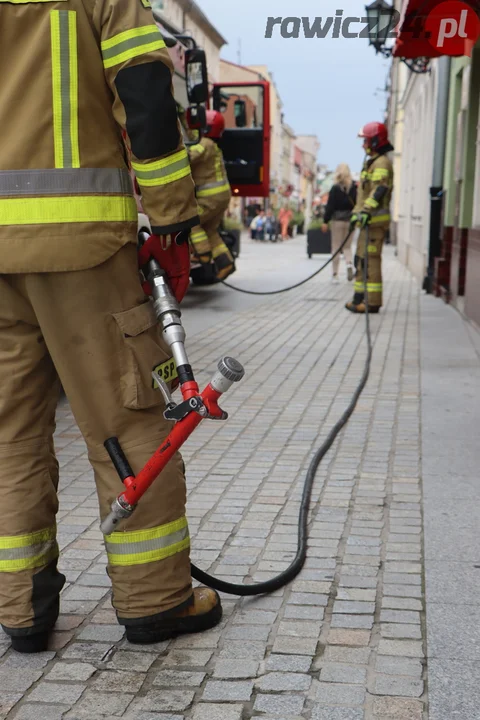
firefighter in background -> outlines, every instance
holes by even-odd
[[[143,248],[166,270],[174,294],[180,302],[189,282],[190,256],[185,236],[199,221],[188,156],[182,139],[172,89],[172,64],[147,0],[71,0],[67,2],[0,3],[2,38],[2,80],[0,84],[0,382],[0,622],[18,652],[45,651],[59,612],[59,598],[66,579],[57,568],[59,552],[56,535],[58,468],[53,441],[60,378],[85,441],[94,472],[102,520],[122,485],[103,445],[107,438],[117,435],[136,474],[172,429],[163,416],[165,405],[160,390],[152,388],[151,371],[171,361],[170,349],[163,342],[151,300],[146,297],[139,282],[137,251],[137,212],[120,133],[126,129],[132,153],[132,166],[141,189],[143,206],[154,234]],[[209,588],[192,588],[183,461],[177,453],[122,530],[105,538],[108,571],[113,587],[113,606],[130,642],[151,644],[183,633],[204,630],[218,623],[222,614],[219,596]]]
[[[361,231],[357,244],[355,260],[356,271],[353,300],[346,304],[346,308],[353,313],[366,313],[365,293],[367,293],[369,313],[378,313],[382,303],[382,278],[381,257],[384,240],[390,224],[389,206],[393,187],[393,166],[387,155],[393,148],[389,141],[387,128],[383,123],[371,122],[364,126],[358,136],[364,139],[363,146],[367,155],[361,174],[356,205],[351,220],[351,227],[360,227]],[[368,253],[368,274],[366,288],[364,282],[364,265],[365,253]],[[367,233],[366,228],[368,224],[368,246],[366,246]]]
[[[201,223],[192,230],[191,237],[195,258],[202,264],[210,264],[213,260],[217,279],[221,281],[235,271],[234,259],[221,237],[218,231],[225,212],[228,208],[232,196],[222,155],[218,143],[225,129],[225,122],[222,113],[212,110],[206,110],[207,130],[198,143],[188,146],[188,151],[192,173],[196,188],[196,194]]]

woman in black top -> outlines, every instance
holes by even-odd
[[[324,216],[323,232],[327,232],[329,222],[331,231],[332,245],[332,253],[336,252],[343,242],[349,231],[350,217],[355,206],[357,190],[356,186],[352,179],[349,167],[345,164],[341,164],[337,167],[334,180],[335,184],[331,188]],[[342,250],[347,264],[347,277],[350,282],[353,278],[354,272],[352,263],[351,236]],[[333,282],[338,282],[338,272],[341,255],[337,255],[332,262]]]

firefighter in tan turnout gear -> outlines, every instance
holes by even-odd
[[[209,264],[213,260],[217,279],[222,280],[235,271],[234,259],[221,237],[218,230],[231,198],[231,191],[221,151],[216,142],[222,136],[225,126],[223,115],[218,111],[208,110],[206,114],[207,118],[207,130],[204,136],[196,144],[188,146],[188,151],[200,214],[200,224],[191,231],[191,239],[196,259],[203,264]]]
[[[192,177],[172,94],[172,65],[147,0],[78,0],[39,2],[0,0],[2,75],[0,89],[0,357],[0,622],[16,650],[30,652],[45,650],[59,612],[59,595],[66,579],[57,569],[58,550],[56,531],[58,468],[52,441],[60,378],[88,447],[103,519],[122,486],[102,443],[117,435],[136,474],[170,430],[161,393],[152,387],[151,370],[171,361],[170,352],[161,339],[151,301],[144,295],[139,280],[136,243],[137,215],[121,134],[126,129],[144,205],[159,245],[158,255],[180,251],[180,236],[199,224]],[[147,643],[214,626],[222,616],[218,594],[203,587],[192,591],[183,461],[177,454],[124,528],[105,538],[114,607],[130,642]]]
[[[393,166],[386,154],[394,149],[389,141],[387,128],[382,123],[372,122],[364,126],[358,136],[364,139],[363,147],[368,155],[362,170],[356,205],[351,220],[351,226],[360,226],[361,232],[357,244],[355,260],[356,271],[353,300],[345,305],[347,309],[355,313],[366,313],[365,294],[367,294],[369,313],[378,313],[382,303],[382,278],[381,257],[384,240],[390,224],[390,213],[389,208],[393,185]],[[368,255],[367,269],[368,273],[366,287],[364,280],[364,261],[366,251]],[[368,246],[366,228],[368,224]]]

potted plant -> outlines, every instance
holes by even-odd
[[[323,220],[320,218],[314,218],[310,224],[307,233],[307,254],[310,259],[313,254],[327,254],[331,253],[331,237],[330,230],[324,233],[322,230]]]
[[[294,223],[296,226],[297,230],[297,234],[302,235],[304,234],[304,231],[305,217],[302,211],[299,211],[294,213]]]

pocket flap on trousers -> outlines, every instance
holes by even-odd
[[[157,324],[157,320],[152,300],[126,311],[119,313],[114,313],[113,316],[122,332],[127,336],[134,337]]]

